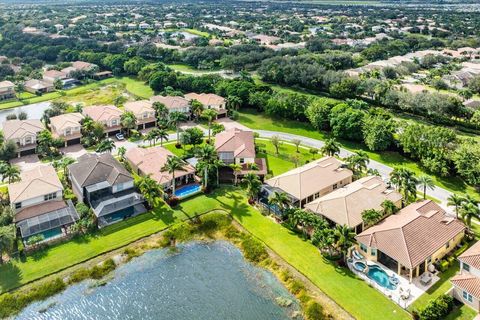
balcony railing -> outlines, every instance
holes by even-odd
[[[133,206],[137,204],[143,203],[144,199],[140,194],[136,193],[131,193],[123,196],[107,199],[99,203],[94,209],[95,214],[98,218],[120,210]]]

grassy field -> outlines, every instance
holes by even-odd
[[[306,276],[323,291],[358,319],[409,319],[408,314],[380,293],[345,269],[339,268],[324,259],[315,247],[287,229],[264,216],[247,204],[245,194],[232,188],[222,188],[209,195],[200,195],[182,203],[174,210],[162,205],[153,212],[114,225],[104,229],[94,236],[84,237],[55,246],[23,261],[18,260],[0,267],[0,290],[5,291],[86,260],[105,252],[120,247],[145,236],[157,232],[178,221],[191,218],[208,210],[223,209],[231,213],[237,221],[294,267]],[[351,299],[359,296],[363,299]]]
[[[326,133],[315,130],[310,124],[291,120],[279,119],[275,119],[259,113],[253,110],[243,110],[239,112],[239,117],[238,121],[242,124],[253,129],[269,130],[294,134],[320,140],[325,140],[328,136]],[[380,162],[392,167],[401,166],[409,168],[418,175],[427,174],[417,163],[403,156],[397,152],[371,152],[362,144],[349,141],[340,140],[341,146],[349,150],[364,150],[369,155],[370,159]],[[466,193],[478,198],[478,194],[473,187],[469,186],[459,177],[441,177],[430,175],[434,181],[436,185],[456,193]]]
[[[196,35],[203,37],[208,37],[211,35],[207,32],[206,32],[195,29],[185,28],[187,29],[182,29],[182,30],[191,34]]]

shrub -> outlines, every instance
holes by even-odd
[[[440,264],[439,268],[441,272],[445,272],[449,267],[449,262],[446,260],[442,260],[440,263]]]
[[[111,272],[116,268],[115,262],[111,259],[109,259],[104,261],[101,265],[97,265],[89,269],[79,269],[72,274],[69,279],[68,283],[71,284],[79,282],[89,278],[98,280],[104,277]]]
[[[440,320],[445,318],[453,309],[454,305],[454,300],[452,296],[447,295],[443,295],[433,300],[431,300],[424,309],[419,312],[419,320]]]
[[[323,307],[318,303],[317,302],[312,300],[307,305],[305,309],[305,315],[307,320],[321,320],[325,318],[323,311]]]
[[[173,226],[165,232],[164,237],[169,240],[167,241],[169,242],[174,239],[176,240],[183,241],[187,240],[191,238],[193,229],[191,225],[187,223],[183,222],[181,223]]]
[[[290,290],[293,294],[297,295],[300,291],[305,290],[305,286],[304,285],[301,281],[297,280],[292,280],[289,286]]]
[[[242,241],[241,246],[244,252],[244,254],[245,258],[253,262],[259,262],[266,258],[268,254],[263,244],[257,240],[251,237],[248,237]]]

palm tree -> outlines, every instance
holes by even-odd
[[[340,149],[339,145],[336,141],[336,140],[332,138],[326,140],[324,145],[320,150],[324,155],[333,156],[335,156],[339,154],[340,153]]]
[[[468,227],[470,230],[471,224],[472,217],[473,218],[480,219],[480,208],[475,204],[471,202],[464,202],[461,207],[459,211],[463,221]]]
[[[459,210],[462,205],[466,200],[466,199],[456,194],[452,194],[447,200],[447,206],[451,206],[455,207],[455,212],[457,220],[459,217]]]
[[[366,209],[368,210],[364,210],[361,214],[363,222],[365,225],[365,226],[369,227],[376,224],[376,223],[380,221],[383,216],[383,212],[373,209]]]
[[[163,192],[160,187],[159,184],[148,175],[149,176],[146,176],[140,177],[139,181],[137,182],[137,186],[140,191],[141,192],[150,208],[154,207],[157,199],[161,196]]]
[[[261,186],[261,182],[257,174],[252,173],[248,173],[243,176],[242,180],[242,184],[245,188],[250,201],[253,201],[256,197],[260,191]]]
[[[153,131],[158,128],[155,128],[151,130],[145,135],[143,140],[146,141],[148,141],[150,146],[152,146],[152,143],[155,142],[156,138],[156,133]]]
[[[18,167],[13,165],[8,165],[7,169],[6,167],[4,174],[3,172],[2,180],[3,182],[6,178],[7,179],[9,184],[16,181],[20,180],[20,171]]]
[[[168,119],[169,112],[167,108],[163,103],[159,102],[154,102],[152,106],[155,111],[156,111],[157,119],[159,123]]]
[[[423,175],[418,178],[418,185],[422,187],[423,189],[423,199],[426,199],[426,194],[427,188],[431,190],[434,190],[435,187],[433,179],[429,176],[427,175]]]
[[[412,194],[416,196],[416,186],[418,182],[417,178],[415,177],[414,172],[406,168],[395,168],[390,174],[390,179],[391,183],[395,185],[399,189],[397,190],[403,191],[404,196],[404,200],[408,203]]]
[[[163,146],[163,140],[168,141],[168,137],[169,137],[167,130],[163,129],[160,129],[156,128],[152,130],[155,134],[155,140],[161,139],[160,140],[160,146]]]
[[[345,159],[346,162],[349,169],[353,171],[355,175],[359,175],[363,172],[367,170],[367,167],[370,160],[366,152],[360,150]]]
[[[165,164],[161,169],[160,171],[163,172],[167,172],[171,174],[172,176],[172,195],[175,196],[176,185],[175,176],[175,172],[178,171],[186,171],[185,167],[186,163],[180,158],[177,156],[169,156]]]
[[[342,253],[345,259],[347,255],[348,251],[353,245],[355,242],[355,238],[356,234],[346,225],[337,225],[335,229],[335,233],[336,241],[335,245]]]
[[[211,130],[212,122],[217,116],[217,112],[213,109],[207,109],[202,112],[202,117],[208,120],[208,140],[210,143],[211,134]]]
[[[107,152],[111,152],[111,151],[116,148],[115,143],[112,139],[105,139],[100,142],[97,147],[96,152],[101,153]]]
[[[177,139],[177,143],[180,143],[179,137],[180,129],[179,125],[181,121],[186,121],[187,119],[186,115],[184,113],[176,111],[173,112],[169,114],[169,123],[176,128]]]
[[[126,151],[126,147],[122,146],[120,146],[117,151],[117,153],[120,158],[122,162],[125,161],[125,156],[127,149]]]
[[[208,186],[208,174],[211,168],[212,163],[217,159],[217,155],[215,149],[212,145],[206,144],[197,149],[196,152],[196,156],[198,159],[198,169],[203,169],[204,173],[203,172],[203,177],[204,187],[207,188]]]
[[[391,200],[385,199],[381,204],[381,206],[383,210],[383,215],[387,216],[390,215],[395,214],[399,210],[397,206]]]
[[[288,206],[290,202],[290,198],[288,196],[285,192],[281,192],[275,191],[269,196],[268,201],[270,205],[275,206],[283,213],[284,211]]]
[[[127,136],[130,136],[131,130],[135,129],[137,126],[137,120],[134,113],[130,111],[126,112],[124,112],[121,116],[121,124],[127,131]]]
[[[69,165],[74,163],[75,161],[76,160],[70,157],[64,157],[63,159],[57,160],[53,162],[53,166],[57,169],[62,169],[64,177],[66,177],[66,170]]]
[[[242,102],[242,100],[237,96],[232,95],[227,97],[227,104],[230,108],[234,110],[238,110]]]
[[[327,251],[329,256],[333,256],[333,251],[335,247],[336,242],[335,235],[335,230],[329,228],[325,228],[323,229],[319,229],[314,232],[312,239],[312,243],[316,246],[323,252]]]
[[[12,225],[0,227],[0,264],[3,264],[3,260],[2,255],[4,253],[10,253],[13,247],[13,246],[15,239],[15,230],[13,224]]]
[[[191,112],[195,119],[197,119],[201,116],[203,111],[204,111],[204,107],[202,103],[195,99],[194,99],[190,101],[190,108]]]
[[[239,164],[233,163],[232,165],[231,163],[229,167],[233,170],[234,176],[234,185],[237,185],[237,181],[238,175],[241,171],[242,170],[242,166]]]

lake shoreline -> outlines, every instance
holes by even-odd
[[[60,280],[66,285],[60,290],[50,295],[51,296],[63,291],[68,286],[90,278],[89,276],[79,278],[80,281],[71,282],[72,278],[89,273],[93,269],[98,269],[108,262],[110,268],[106,274],[102,274],[98,281],[105,281],[109,274],[119,266],[151,250],[170,247],[174,247],[178,243],[182,243],[194,241],[213,241],[224,240],[229,242],[240,249],[245,260],[274,274],[280,283],[294,296],[298,299],[305,319],[316,319],[316,317],[308,317],[307,312],[314,313],[321,312],[323,316],[330,316],[336,319],[353,319],[348,313],[340,314],[331,311],[338,311],[338,306],[332,299],[335,309],[325,299],[322,292],[280,257],[251,236],[243,227],[225,212],[219,210],[215,210],[189,222],[182,222],[160,232],[82,263],[19,288],[13,292],[0,296],[0,307],[3,296],[8,295],[17,297],[27,294],[40,286]],[[20,309],[23,309],[30,303],[48,298],[47,295],[41,299],[34,299]],[[111,270],[111,260],[116,265]],[[10,315],[22,312],[17,310]]]

